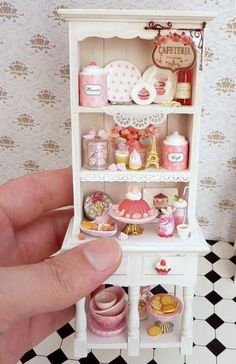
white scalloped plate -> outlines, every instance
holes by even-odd
[[[176,74],[169,70],[165,69],[161,69],[154,65],[149,66],[144,72],[142,76],[142,81],[147,82],[153,84],[156,88],[157,92],[157,96],[153,102],[155,103],[159,103],[173,100],[175,96],[177,78]],[[161,80],[165,80],[166,81],[161,81]]]

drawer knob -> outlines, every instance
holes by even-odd
[[[168,266],[166,260],[164,259],[162,259],[156,264],[155,269],[156,273],[159,275],[166,275],[171,271],[171,267]]]

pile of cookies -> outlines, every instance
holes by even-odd
[[[172,313],[175,313],[178,309],[179,307],[179,303],[177,299],[172,295],[168,294],[165,294],[161,295],[156,295],[151,298],[149,303],[153,311],[159,314],[163,314],[164,315]]]
[[[88,221],[84,220],[82,223],[82,225],[83,229],[87,230],[102,231],[114,231],[115,229],[115,225],[114,221],[110,219],[110,220],[107,221],[107,223],[103,222],[99,223],[97,223],[94,221]]]

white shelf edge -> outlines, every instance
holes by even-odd
[[[147,232],[139,236],[130,236],[128,240],[124,241],[119,240],[118,237],[119,233],[113,237],[120,245],[123,253],[140,252],[153,253],[164,252],[168,255],[174,252],[178,254],[178,253],[189,254],[198,254],[202,252],[207,253],[209,249],[202,232],[197,221],[195,221],[195,225],[189,239],[183,240],[179,239],[175,234],[172,238],[163,238],[159,237],[156,233],[156,223],[143,225]],[[68,227],[63,243],[61,250],[62,252],[73,248],[81,244],[91,241],[95,241],[97,238],[87,235],[85,240],[80,240],[72,234],[72,230],[74,218],[72,218]]]
[[[175,114],[194,114],[196,111],[196,106],[182,106],[176,107],[162,106],[157,104],[145,105],[146,106],[140,105],[132,104],[130,105],[109,105],[101,107],[92,107],[78,106],[77,110],[79,114],[80,113],[104,113],[109,115],[113,115],[118,113],[137,114],[155,114],[162,113],[167,115],[172,113]]]
[[[80,174],[80,178],[81,182],[189,182],[191,177],[191,172],[189,169],[182,171],[177,171],[173,172],[161,168],[158,170],[152,168],[139,171],[134,171],[128,170],[124,171],[96,170],[89,170],[81,168]]]

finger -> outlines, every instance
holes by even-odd
[[[12,181],[5,184],[0,187],[0,207],[8,217],[14,227],[18,227],[28,223],[44,213],[53,209],[66,206],[71,205],[73,200],[72,193],[72,177],[71,168],[64,169],[31,174]]]
[[[75,311],[75,306],[72,306],[64,310],[56,312],[41,314],[35,317],[28,319],[22,320],[11,327],[12,328],[2,335],[0,341],[0,363],[15,363],[30,349],[35,346],[46,338],[52,333],[59,329],[74,317]]]
[[[74,305],[70,307],[61,311],[41,314],[31,319],[31,325],[29,334],[31,338],[31,342],[27,349],[29,349],[41,342],[41,341],[60,328],[68,322],[74,317],[75,313],[75,307]]]
[[[21,259],[21,263],[13,258],[9,265],[30,264],[44,260],[56,252],[60,249],[70,220],[73,215],[73,209],[63,209],[59,210],[56,210],[44,215],[25,226],[18,229],[15,234],[17,249]]]
[[[70,306],[83,297],[87,295],[108,278],[119,266],[121,259],[121,252],[119,244],[112,239],[99,239],[83,244],[60,255],[36,264],[13,267],[0,268],[0,332],[8,329],[10,324],[22,318],[29,317],[42,313],[62,310]]]

